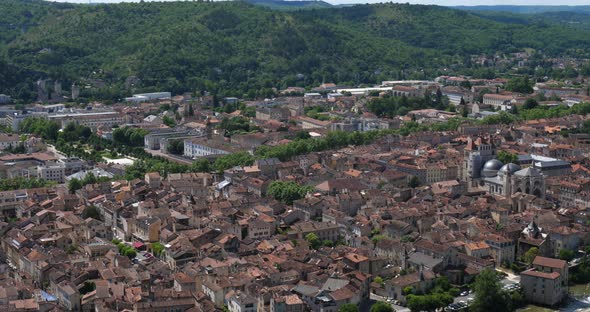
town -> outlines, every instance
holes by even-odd
[[[202,94],[140,93],[108,105],[99,101],[75,105],[80,89],[72,85],[71,94],[62,91],[60,82],[40,80],[35,86],[39,98],[35,104],[11,104],[10,95],[0,96],[5,105],[1,106],[0,164],[1,258],[0,309],[4,311],[333,311],[465,311],[474,306],[483,311],[498,304],[497,310],[509,311],[529,305],[555,308],[575,302],[583,304],[570,288],[590,283],[590,163],[587,156],[590,151],[590,85],[586,80],[533,82],[523,78],[474,79],[464,76],[441,76],[433,80],[399,80],[358,88],[326,83],[312,89],[293,87],[277,91],[280,96],[256,101]]]

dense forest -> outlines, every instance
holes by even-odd
[[[447,72],[446,68],[467,63],[470,54],[513,52],[526,48],[540,49],[548,55],[590,56],[590,31],[558,23],[539,23],[527,18],[503,21],[482,14],[436,6],[397,4],[358,5],[350,7],[306,9],[285,12],[243,2],[152,2],[93,5],[56,4],[37,0],[2,0],[0,4],[0,11],[12,13],[0,15],[0,92],[25,100],[34,99],[33,82],[40,78],[59,79],[67,90],[73,82],[94,88],[82,88],[83,96],[117,99],[139,91],[166,90],[174,93],[202,91],[206,90],[215,94],[252,98],[271,96],[276,88],[295,86],[309,87],[327,80],[347,85],[369,84],[389,79],[430,78]]]

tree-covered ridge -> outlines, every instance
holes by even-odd
[[[513,23],[498,21],[473,13],[436,6],[397,4],[358,5],[352,7],[313,9],[284,12],[242,2],[153,2],[100,5],[61,5],[36,1],[0,0],[0,11],[21,12],[16,16],[0,15],[0,24],[29,23],[34,26],[20,32],[10,32],[0,38],[0,50],[7,64],[0,63],[0,93],[22,94],[38,78],[60,79],[66,89],[71,82],[103,80],[114,100],[132,92],[162,89],[177,93],[189,91],[206,90],[219,94],[251,98],[267,96],[272,88],[284,88],[288,86],[311,86],[326,81],[349,85],[370,84],[389,79],[414,78],[430,78],[444,73],[443,69],[454,64],[465,64],[470,54],[512,52],[527,48],[540,49],[549,55],[589,56],[590,32],[561,25],[533,23]],[[140,85],[131,88],[124,82],[130,75],[141,79]]]

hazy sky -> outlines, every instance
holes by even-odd
[[[402,3],[422,4],[451,5],[449,6],[460,5],[590,5],[590,0],[563,0],[559,1],[551,0],[437,0],[409,0],[407,1],[398,1]],[[388,2],[390,1],[378,0],[324,0],[332,4],[353,3],[365,3],[384,2]],[[90,0],[93,2],[110,2],[114,3],[119,2],[139,2],[139,0]],[[88,3],[88,0],[58,0],[58,2]],[[175,1],[173,0],[158,0],[161,1]]]

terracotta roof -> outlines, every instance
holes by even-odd
[[[535,269],[531,269],[520,273],[522,274],[520,275],[525,275],[535,277],[549,279],[557,279],[559,276],[560,278],[560,273],[556,272],[548,273],[537,271]]]
[[[561,269],[565,267],[567,267],[567,262],[564,260],[549,258],[538,256],[533,260],[533,265],[537,265],[546,267],[557,268]]]

